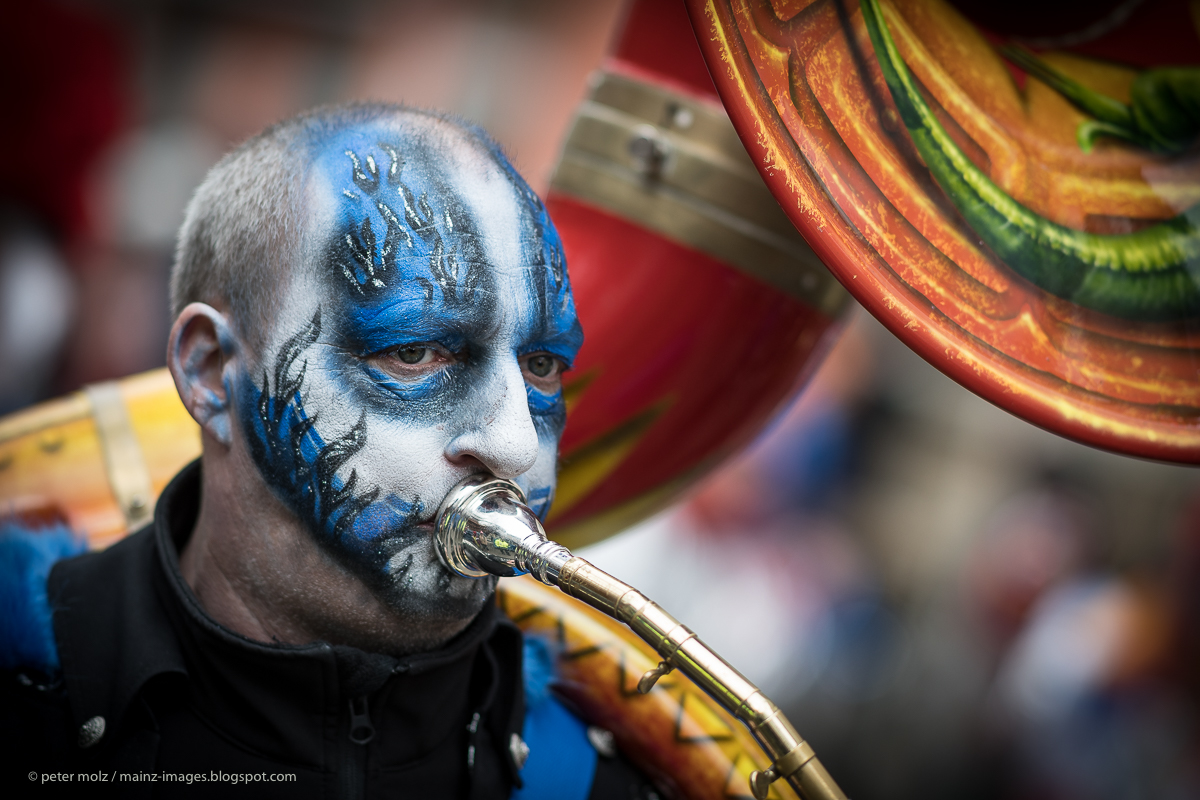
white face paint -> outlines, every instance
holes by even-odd
[[[485,470],[519,482],[537,513],[545,515],[553,495],[558,444],[565,418],[560,378],[582,341],[558,238],[541,203],[499,153],[445,122],[415,115],[403,121],[320,134],[307,186],[307,226],[302,255],[258,367],[238,377],[239,412],[254,458],[268,483],[325,546],[397,610],[426,618],[462,619],[477,613],[495,582],[455,577],[441,566],[432,547],[432,519],[444,495],[465,475]]]

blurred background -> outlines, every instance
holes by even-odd
[[[585,554],[658,599],[782,704],[850,795],[856,798],[1196,798],[1200,789],[1200,473],[1081,448],[1011,417],[942,377],[860,310],[808,388],[746,452],[711,475],[674,508]],[[621,18],[622,2],[326,0],[124,0],[73,2],[6,2],[0,27],[0,76],[6,121],[0,135],[0,414],[95,381],[161,366],[167,326],[166,281],[177,227],[190,192],[223,151],[277,119],[318,103],[378,98],[449,110],[489,129],[537,190],[544,190],[571,115]]]
[[[622,10],[621,0],[573,3],[542,0],[224,0],[7,0],[0,17],[0,87],[6,122],[0,134],[0,414],[90,382],[161,366],[167,329],[166,282],[178,226],[191,192],[222,153],[265,126],[314,105],[353,99],[383,100],[448,110],[483,126],[497,138],[535,189],[544,190],[574,108],[586,91],[588,74],[600,63]]]
[[[748,450],[710,475],[677,507],[587,550],[583,555],[642,590],[682,620],[778,702],[851,798],[992,798],[1007,800],[1200,798],[1200,477],[1195,470],[1140,461],[1087,448],[1031,426],[971,394],[929,366],[858,308],[807,389]]]

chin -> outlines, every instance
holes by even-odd
[[[376,572],[380,592],[387,605],[408,618],[416,617],[449,625],[459,621],[464,624],[475,617],[492,596],[497,582],[496,577],[468,578],[457,575],[444,566],[435,553],[432,535],[414,538],[408,536],[396,538],[383,546],[384,558],[382,569]]]

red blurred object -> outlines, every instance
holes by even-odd
[[[631,5],[613,53],[613,60],[625,66],[646,72],[651,79],[679,85],[701,96],[718,101],[718,95],[697,42],[685,7],[682,3],[669,0],[639,0]]]
[[[640,0],[631,6],[614,52],[576,121],[547,198],[547,206],[563,239],[585,342],[568,382],[568,423],[562,443],[559,487],[550,520],[552,534],[574,546],[601,538],[662,507],[688,485],[759,431],[810,373],[830,340],[842,295],[765,190],[720,107],[684,7],[673,0]],[[677,218],[702,205],[718,218],[740,215],[756,226],[778,225],[764,241],[793,237],[811,260],[784,263],[772,284],[756,273],[755,259],[743,257],[736,235],[722,254],[703,228],[676,226]],[[719,177],[749,197],[745,208],[722,197],[703,197],[718,168],[684,163],[693,151],[731,146],[739,162]],[[792,268],[810,270],[802,291],[784,291]]]
[[[623,433],[638,438],[619,466],[584,497],[551,519],[560,527],[636,500],[650,489],[690,482],[756,433],[820,361],[817,349],[832,321],[829,317],[720,261],[571,198],[552,194],[547,204],[565,245],[579,315],[586,331],[585,345],[576,362],[575,380],[587,383],[573,407],[562,443],[563,461],[568,466],[593,443],[612,442]],[[570,501],[570,484],[561,485],[559,501]]]
[[[90,223],[85,212],[85,186],[90,166],[120,130],[126,111],[122,55],[117,36],[103,20],[78,4],[51,2],[7,3],[0,32],[0,97],[4,98],[6,123],[0,130],[0,200],[31,211],[68,239],[87,232]]]

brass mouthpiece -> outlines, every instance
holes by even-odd
[[[772,782],[784,778],[805,800],[847,800],[843,793],[784,715],[763,693],[706,645],[695,634],[643,594],[548,539],[517,484],[488,474],[475,474],[461,481],[443,500],[436,519],[435,548],[444,566],[463,577],[510,577],[528,573],[624,623],[659,653],[663,661],[639,680],[638,691],[648,693],[659,678],[678,668],[706,693],[746,725],[773,763],[769,769],[752,773],[749,780],[754,798],[765,800]]]

